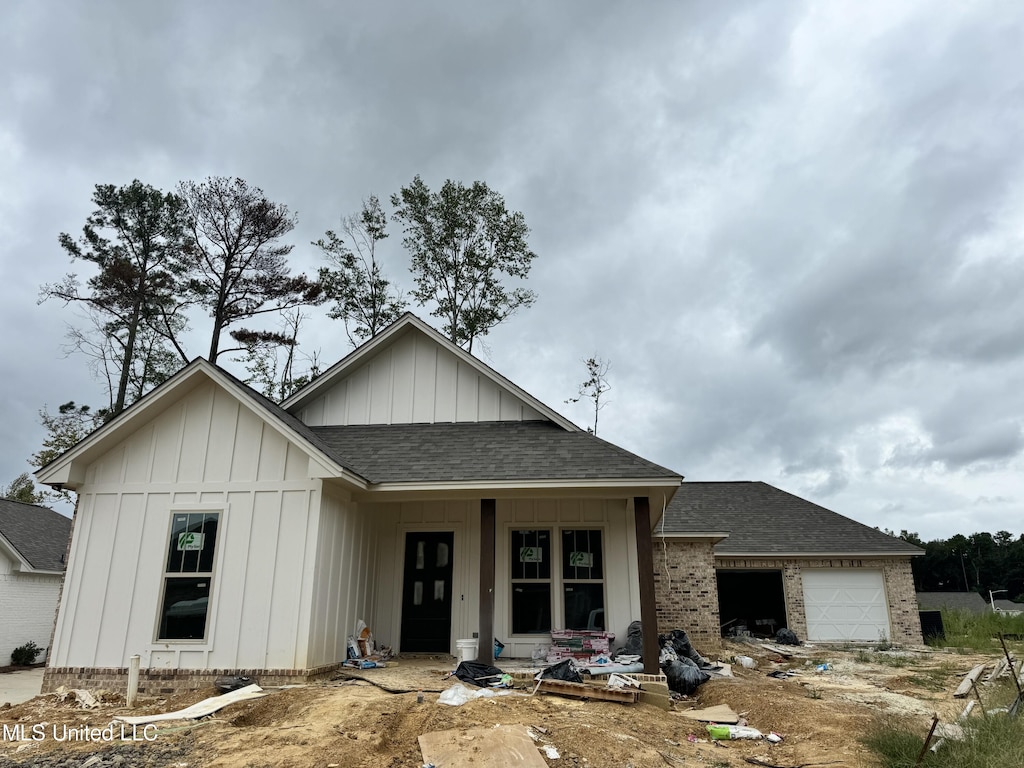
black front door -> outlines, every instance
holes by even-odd
[[[406,534],[404,570],[400,651],[407,652],[449,653],[451,646],[452,577],[453,569],[452,559],[454,534],[450,532],[410,532]]]

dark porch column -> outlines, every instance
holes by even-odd
[[[480,540],[480,583],[479,606],[479,643],[477,661],[486,664],[493,664],[494,627],[493,629],[495,572],[495,533],[496,503],[495,499],[481,499]],[[648,532],[648,541],[650,547],[650,536]]]
[[[657,615],[654,580],[653,545],[648,497],[634,497],[634,514],[638,561],[641,619],[643,634],[643,653],[644,673],[649,674],[660,674]]]

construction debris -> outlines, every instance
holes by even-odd
[[[674,710],[673,713],[686,718],[703,722],[727,724],[737,724],[739,721],[739,715],[729,706],[725,704],[720,704],[715,706],[702,709],[681,710]]]
[[[168,713],[140,716],[115,716],[114,720],[133,725],[141,725],[155,722],[184,719],[198,719],[209,715],[233,703],[262,697],[269,694],[257,685],[253,684],[237,690],[214,697],[208,698],[183,709]]]
[[[547,768],[547,764],[529,735],[526,727],[522,725],[499,725],[492,728],[438,731],[422,734],[418,738],[424,764],[431,764],[450,768]]]
[[[962,698],[971,693],[973,687],[984,671],[987,665],[983,664],[979,664],[974,667],[964,678],[954,693],[954,698]]]

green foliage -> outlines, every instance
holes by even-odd
[[[592,434],[597,435],[599,411],[607,405],[607,400],[602,402],[603,395],[612,388],[607,379],[611,365],[610,361],[604,360],[595,355],[583,361],[587,371],[587,377],[579,386],[577,395],[566,400],[565,403],[575,403],[584,398],[592,400],[594,408],[594,420],[593,427],[588,429]]]
[[[387,219],[377,197],[372,195],[363,205],[360,215],[341,218],[341,236],[330,230],[313,244],[320,248],[327,260],[334,268],[320,268],[319,278],[324,290],[324,298],[335,303],[327,314],[333,318],[343,320],[349,340],[353,345],[373,337],[399,318],[406,305],[405,299],[383,275],[377,255],[377,245],[388,236],[386,229]]]
[[[46,494],[35,490],[34,482],[28,472],[21,474],[16,478],[7,486],[0,487],[0,496],[7,499],[29,504],[42,504],[46,499]]]
[[[989,612],[978,614],[967,611],[949,610],[941,610],[945,639],[930,637],[925,639],[927,644],[935,647],[952,646],[984,652],[1002,651],[997,638],[999,633],[1018,635],[1024,635],[1024,614],[1012,616]]]
[[[1024,534],[1015,539],[1011,533],[1004,530],[993,534],[981,532],[966,536],[958,534],[948,539],[922,542],[916,533],[901,531],[900,538],[925,549],[924,556],[912,558],[911,564],[916,591],[976,591],[989,601],[988,590],[1007,590],[1003,597],[1024,600]]]
[[[16,666],[29,666],[35,663],[38,656],[43,650],[34,643],[34,641],[30,641],[12,650],[11,663]]]
[[[317,377],[320,372],[317,352],[307,358],[308,368],[305,374],[296,374],[298,334],[304,316],[298,307],[283,313],[282,331],[277,341],[268,341],[264,333],[247,346],[243,361],[249,374],[246,383],[257,389],[267,398],[280,402]]]
[[[420,306],[433,302],[435,306],[430,314],[443,320],[443,332],[454,342],[472,351],[473,342],[522,307],[529,307],[535,300],[535,293],[522,288],[511,289],[502,284],[505,279],[526,279],[536,254],[527,245],[528,228],[523,213],[508,211],[502,196],[478,180],[468,187],[448,179],[438,192],[432,192],[417,174],[412,183],[390,198],[396,209],[395,216],[405,223],[403,243],[411,255],[411,269],[416,286],[412,294]]]
[[[964,723],[965,737],[963,741],[947,740],[937,752],[926,752],[921,768],[1001,768],[1024,765],[1024,718],[1010,718],[1002,714],[985,717],[972,717]],[[913,768],[924,744],[927,729],[920,733],[907,728],[905,723],[894,721],[880,721],[863,741],[866,747],[878,757],[881,768]]]
[[[29,463],[36,467],[41,467],[50,463],[85,437],[96,428],[100,426],[112,415],[105,408],[94,413],[88,405],[77,406],[73,400],[59,406],[57,415],[50,414],[45,406],[39,411],[40,421],[47,431],[47,435],[44,439],[42,448],[30,457]],[[66,491],[57,491],[55,496],[71,500],[71,494]]]
[[[231,326],[258,315],[316,303],[321,300],[322,286],[302,275],[292,276],[286,258],[292,249],[292,245],[282,245],[279,241],[295,227],[296,219],[285,205],[269,201],[261,190],[238,178],[212,177],[201,183],[183,182],[178,187],[186,209],[189,261],[188,300],[206,308],[213,322],[208,359],[215,363],[222,352],[243,350],[261,341],[273,342],[280,339],[276,332],[237,329],[230,334],[241,346],[221,350],[222,333]]]
[[[185,242],[182,199],[135,180],[125,187],[97,184],[92,199],[97,208],[86,220],[81,238],[77,241],[67,233],[60,233],[59,243],[73,261],[84,261],[95,267],[96,273],[82,284],[76,274],[67,274],[62,282],[42,286],[40,301],[54,298],[86,308],[86,327],[71,328],[71,348],[90,356],[94,373],[106,381],[110,394],[109,409],[114,416],[173,371],[178,363],[176,355],[166,347],[184,328],[178,296],[186,266],[183,260]]]

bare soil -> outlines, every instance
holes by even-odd
[[[680,765],[746,768],[751,758],[773,766],[874,766],[859,740],[879,717],[898,718],[905,727],[925,735],[933,712],[950,721],[963,705],[951,697],[962,676],[975,664],[995,658],[917,650],[891,654],[801,647],[788,661],[756,644],[726,643],[721,658],[743,653],[758,660],[755,670],[734,665],[734,679],[711,679],[692,697],[673,703],[674,710],[727,704],[763,733],[776,732],[785,739],[775,746],[765,741],[712,742],[702,724],[646,704],[628,705],[539,694],[474,700],[458,708],[436,703],[438,693],[457,681],[441,679],[455,664],[450,658],[400,660],[385,669],[352,672],[356,678],[274,691],[265,698],[229,706],[205,720],[161,723],[156,740],[121,751],[119,760],[102,751],[111,745],[92,742],[61,743],[50,739],[34,742],[0,741],[0,766],[79,765],[92,754],[104,755],[97,765],[162,765],[249,768],[300,766],[359,768],[414,768],[423,764],[417,737],[425,732],[516,724],[531,725],[543,744],[554,745],[561,757],[544,759],[553,767],[615,768]],[[114,715],[173,711],[217,693],[212,689],[146,702],[129,711],[118,694],[105,694],[98,709],[77,709],[71,696],[63,705],[49,695],[0,711],[0,725],[35,724],[105,727]],[[798,675],[783,679],[767,677],[767,671],[791,669]],[[819,672],[815,668],[826,661],[832,668]],[[417,690],[423,690],[424,703],[417,703]]]

